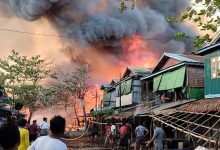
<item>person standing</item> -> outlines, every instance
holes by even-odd
[[[90,130],[89,128],[90,132],[91,138],[91,144],[93,145],[95,140],[96,141],[97,141],[98,131],[98,127],[96,123],[94,123],[90,126]]]
[[[125,119],[122,124],[122,125],[119,130],[120,134],[120,140],[119,145],[121,149],[125,149],[123,148],[128,149],[128,134],[127,136],[128,127],[126,125]]]
[[[154,134],[152,138],[147,144],[146,146],[148,147],[154,140],[154,144],[155,150],[162,150],[167,149],[167,146],[165,133],[159,122],[156,120],[154,120],[153,123],[154,130]]]
[[[44,136],[48,135],[49,129],[49,124],[47,122],[47,118],[45,117],[44,116],[43,121],[40,125],[40,136]]]
[[[111,131],[111,126],[109,122],[105,125],[105,139],[104,146],[106,147],[109,140],[110,135]]]
[[[67,148],[66,144],[61,141],[61,137],[63,136],[65,129],[65,124],[66,122],[64,118],[60,116],[54,116],[50,121],[50,127],[51,133],[47,136],[42,136],[36,139],[32,144],[27,150],[67,150]]]
[[[7,123],[3,124],[0,128],[0,149],[2,148],[4,150],[18,150],[18,146],[20,142],[20,135],[19,131],[18,126],[13,123]]]
[[[19,129],[20,135],[20,143],[18,149],[19,150],[25,150],[29,147],[30,143],[29,142],[29,131],[26,129],[25,128],[27,124],[27,120],[25,119],[20,119],[18,122]]]
[[[136,144],[135,148],[136,150],[139,146],[140,148],[140,150],[144,149],[143,148],[144,145],[145,147],[145,140],[146,136],[148,133],[149,132],[147,128],[143,126],[143,122],[141,121],[139,121],[139,125],[137,126],[135,130],[136,140]]]
[[[36,140],[37,136],[37,121],[35,120],[34,119],[32,124],[28,126],[29,134],[30,142],[32,142]]]
[[[113,121],[111,126],[110,135],[110,144],[112,149],[114,146],[115,141],[116,137],[116,132],[117,134],[116,128],[115,121]]]
[[[130,121],[127,120],[126,122],[127,130],[128,142],[128,146],[129,148],[132,141],[132,126],[130,122]]]

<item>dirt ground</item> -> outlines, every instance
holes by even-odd
[[[109,148],[104,148],[104,134],[103,136],[99,135],[97,141],[95,141],[92,145],[91,141],[91,137],[87,134],[82,137],[81,137],[80,136],[84,133],[80,132],[75,132],[70,134],[72,135],[68,138],[63,140],[67,145],[68,146],[68,150],[110,150],[110,148],[108,147]],[[114,146],[114,150],[118,150],[119,148],[119,139]],[[133,146],[129,149],[132,150],[133,150]],[[76,137],[80,137],[79,139]],[[109,146],[109,142],[108,145]]]

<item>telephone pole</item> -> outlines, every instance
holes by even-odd
[[[121,72],[120,74],[119,87],[119,111],[121,111]]]
[[[95,101],[95,105],[96,111],[98,111],[97,102],[98,95],[97,94],[97,88],[96,90]]]

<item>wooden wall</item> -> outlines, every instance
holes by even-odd
[[[187,71],[186,69],[187,73],[186,71],[187,75],[188,87],[204,87],[204,68],[200,66],[187,66]]]

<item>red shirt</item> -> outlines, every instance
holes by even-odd
[[[106,125],[105,127],[105,131],[106,135],[110,135],[111,125]]]
[[[31,135],[35,135],[37,131],[37,124],[30,124],[32,125],[28,126],[29,134]]]
[[[120,135],[124,135],[128,133],[127,132],[128,129],[126,125],[123,125],[120,129],[119,133],[120,131]]]

